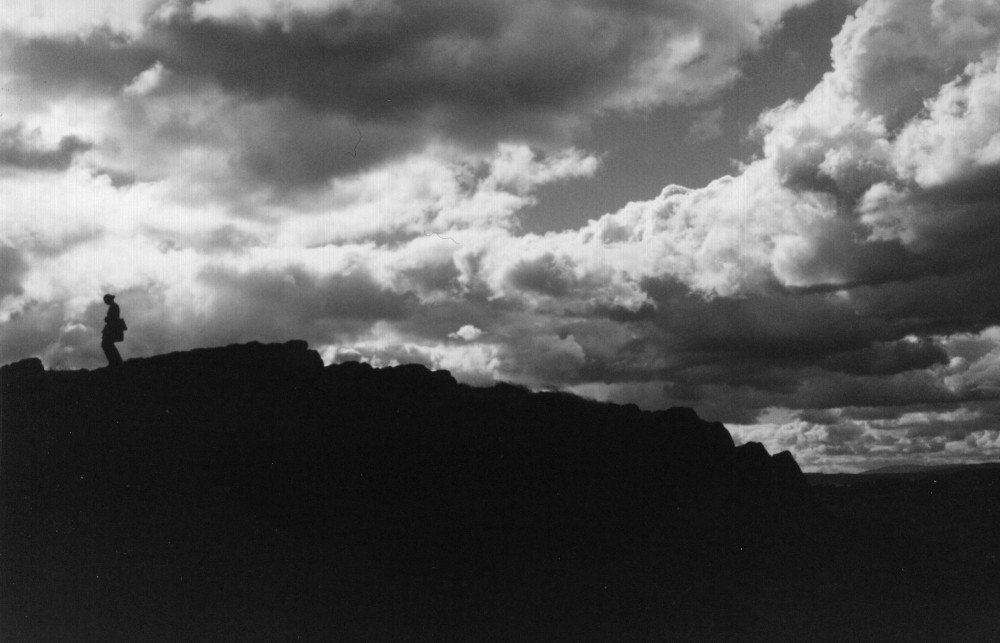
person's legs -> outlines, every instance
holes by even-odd
[[[122,359],[114,343],[108,339],[101,342],[101,346],[108,361],[110,367],[116,367],[122,365]]]

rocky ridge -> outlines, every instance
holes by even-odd
[[[378,369],[357,362],[327,366],[302,340],[280,344],[244,344],[129,360],[120,370],[46,372],[38,360],[26,360],[0,369],[2,440],[0,463],[5,575],[17,589],[5,597],[3,629],[15,640],[610,640],[727,636],[750,613],[746,598],[759,580],[742,574],[773,553],[775,540],[803,532],[810,504],[805,478],[789,453],[772,456],[756,442],[737,447],[722,423],[704,421],[685,407],[653,412],[503,384],[479,389],[458,384],[449,373],[412,365]]]

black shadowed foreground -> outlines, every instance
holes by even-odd
[[[448,373],[411,366],[377,370],[361,364],[324,365],[303,341],[277,345],[250,344],[131,360],[120,370],[45,372],[35,359],[2,369],[2,632],[3,641],[562,641],[993,640],[1000,618],[997,470],[982,469],[941,485],[869,478],[861,493],[851,485],[810,487],[789,453],[771,456],[756,442],[737,448],[725,428],[681,408],[655,413],[503,385],[482,389],[458,385]]]

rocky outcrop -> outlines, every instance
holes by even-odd
[[[803,489],[808,487],[808,483],[807,478],[790,452],[786,450],[778,453],[773,456],[771,460],[771,464],[777,484],[790,488],[796,488]]]
[[[776,489],[784,491],[801,490],[808,487],[807,479],[790,452],[784,451],[772,456],[760,442],[749,442],[735,448],[734,468],[739,479],[744,483],[756,489]]]
[[[24,379],[42,375],[45,371],[41,360],[37,358],[28,358],[6,365],[0,366],[0,384],[6,379]]]
[[[246,344],[130,360],[119,370],[45,372],[35,359],[2,368],[0,487],[5,550],[3,575],[15,589],[7,605],[21,640],[135,640],[234,639],[385,640],[582,639],[603,632],[613,639],[656,638],[693,627],[710,635],[726,623],[706,605],[739,601],[738,566],[749,542],[739,536],[761,516],[783,516],[766,505],[780,496],[760,492],[740,511],[749,491],[797,485],[801,472],[788,453],[772,457],[757,443],[735,447],[726,428],[682,407],[653,413],[558,393],[534,393],[511,384],[479,389],[458,384],[449,373],[412,365],[378,369],[357,362],[327,366],[304,342]]]

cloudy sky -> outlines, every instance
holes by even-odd
[[[682,405],[728,425],[738,439],[791,450],[806,470],[856,470],[900,461],[946,462],[1000,459],[1000,6],[993,0],[174,0],[16,0],[0,12],[0,363],[39,355],[49,368],[97,368],[105,363],[99,346],[104,292],[116,292],[130,329],[121,350],[126,358],[235,342],[306,339],[329,361],[420,362],[477,385],[501,379],[654,409]]]

